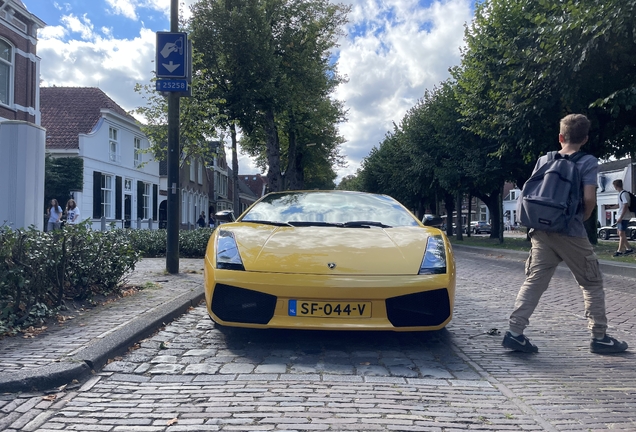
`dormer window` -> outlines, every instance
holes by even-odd
[[[120,163],[121,159],[118,138],[118,130],[110,126],[109,131],[109,159],[111,162]]]
[[[0,104],[7,105],[12,105],[12,89],[14,65],[14,52],[13,48],[9,43],[2,39],[0,39]]]
[[[135,167],[139,167],[141,165],[142,161],[141,143],[141,139],[135,136],[134,141],[134,165]]]

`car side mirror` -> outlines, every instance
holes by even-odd
[[[232,210],[224,210],[220,211],[215,214],[215,218],[217,221],[224,222],[233,222],[236,220],[235,218]]]
[[[426,226],[440,227],[443,223],[443,219],[439,217],[431,217],[433,218],[428,218],[423,221],[423,224]]]

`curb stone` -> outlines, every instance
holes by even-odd
[[[180,295],[168,302],[151,309],[98,340],[90,343],[73,353],[67,360],[33,369],[0,373],[0,393],[16,393],[14,392],[45,390],[71,383],[74,379],[81,380],[103,367],[109,359],[126,352],[130,346],[150,335],[163,326],[186,312],[190,307],[198,305],[204,298],[203,290],[193,290]]]

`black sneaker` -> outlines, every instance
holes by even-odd
[[[618,251],[614,253],[613,256],[613,257],[617,257],[622,256],[625,254],[621,252],[619,252]]]
[[[614,353],[618,353],[626,351],[628,347],[627,343],[605,335],[605,337],[601,340],[593,338],[590,343],[590,350],[592,353],[607,354]]]
[[[634,253],[634,250],[632,249],[628,249],[622,254],[625,255],[629,255]]]
[[[507,331],[502,342],[502,346],[511,350],[529,353],[534,353],[538,352],[538,347],[532,344],[527,337],[522,334],[516,337],[512,335],[509,331]]]

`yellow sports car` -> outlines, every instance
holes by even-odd
[[[455,265],[450,243],[441,230],[423,224],[398,202],[389,196],[347,191],[292,191],[267,194],[234,221],[231,212],[218,212],[217,218],[222,224],[216,229],[207,246],[205,261],[205,293],[208,312],[215,322],[224,326],[267,328],[412,331],[441,329],[449,323],[452,317],[455,293]]]

